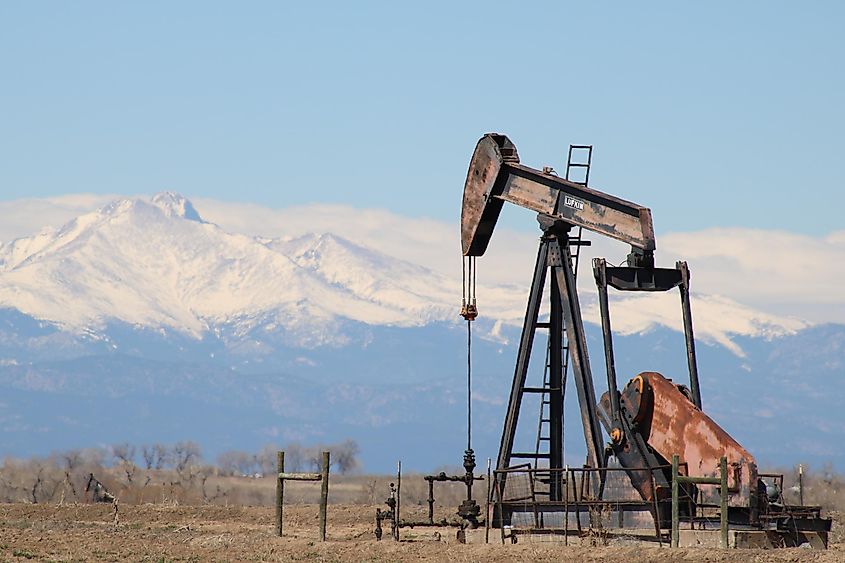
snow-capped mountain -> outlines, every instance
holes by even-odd
[[[433,322],[455,321],[461,282],[408,261],[392,257],[330,233],[271,239],[235,234],[203,220],[192,204],[181,195],[165,192],[148,199],[122,199],[73,220],[59,228],[48,228],[35,235],[0,246],[0,305],[72,332],[98,334],[111,321],[146,329],[174,331],[199,339],[224,327],[233,334],[246,335],[260,329],[266,332],[285,331],[288,341],[310,346],[345,343],[345,335],[329,327],[337,320],[377,326],[418,326]],[[731,339],[738,335],[750,336],[791,334],[807,325],[803,321],[769,315],[717,296],[696,295],[695,309],[698,336],[743,353]],[[675,295],[615,295],[614,326],[623,333],[636,333],[661,325],[681,330]],[[482,282],[478,292],[483,295],[482,312],[486,319],[516,326],[523,321],[526,287],[486,285]],[[594,294],[585,294],[584,298],[585,321],[599,323]]]
[[[60,226],[0,245],[0,454],[26,455],[51,449],[124,441],[199,440],[211,455],[225,448],[256,448],[268,442],[358,439],[369,469],[386,471],[400,454],[414,468],[431,469],[427,462],[461,452],[466,359],[466,332],[457,314],[461,291],[460,279],[413,262],[414,248],[409,248],[404,260],[332,233],[265,238],[234,233],[206,220],[184,196],[163,192],[150,198],[122,198]],[[845,325],[812,326],[802,320],[768,314],[720,296],[695,294],[693,304],[705,409],[767,464],[845,459],[829,446],[845,427],[837,395],[824,390],[845,379]],[[474,413],[479,456],[494,456],[512,373],[528,285],[485,284],[479,279],[481,318],[476,324]],[[683,380],[686,366],[678,295],[671,294],[611,295],[619,379],[649,368]],[[604,379],[597,305],[582,272],[581,299],[598,392]],[[567,451],[577,451],[577,432],[569,432],[575,442]],[[397,451],[384,450],[384,443],[396,444]]]
[[[214,224],[204,222],[188,200],[173,193],[161,193],[146,201],[139,199],[120,200],[90,214],[84,215],[57,229],[47,229],[32,237],[19,239],[0,247],[0,305],[73,331],[97,331],[113,320],[138,327],[171,329],[197,338],[221,325],[230,325],[244,333],[261,324],[266,330],[283,329],[302,335],[302,343],[321,344],[331,337],[323,329],[335,317],[376,325],[415,325],[448,318],[454,311],[450,303],[461,285],[410,263],[393,260],[329,234],[289,240],[263,240],[226,232]]]

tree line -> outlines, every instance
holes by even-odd
[[[128,443],[120,443],[105,447],[74,449],[54,452],[46,456],[35,456],[29,459],[5,458],[0,465],[0,502],[76,502],[91,499],[87,496],[91,475],[127,502],[155,502],[169,499],[181,502],[200,502],[234,501],[237,486],[220,478],[273,476],[276,469],[276,450],[286,450],[286,471],[318,471],[321,463],[321,451],[331,451],[332,472],[348,474],[360,469],[358,444],[352,439],[333,444],[303,445],[299,443],[290,443],[283,447],[269,444],[257,452],[230,450],[220,453],[212,463],[204,459],[201,447],[194,441],[182,441],[171,444],[157,443],[136,445]]]

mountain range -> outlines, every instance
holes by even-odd
[[[399,457],[411,468],[430,469],[443,464],[458,465],[465,442],[466,329],[457,316],[461,281],[413,262],[413,248],[403,260],[331,232],[273,238],[232,233],[206,220],[183,195],[165,192],[149,198],[123,198],[57,227],[0,246],[0,454],[29,455],[67,447],[194,439],[212,456],[227,448],[256,449],[265,443],[314,442],[352,438],[360,442],[365,469],[386,472]],[[845,325],[819,325],[760,312],[720,296],[694,295],[694,308],[705,409],[765,464],[845,462],[845,456],[834,445],[845,424],[837,388],[845,376]],[[473,444],[480,457],[495,457],[527,292],[526,286],[481,284],[482,317],[473,328]],[[686,367],[677,296],[614,296],[613,311],[620,379],[649,368],[682,380]],[[582,291],[582,301],[598,391],[604,378],[595,296]],[[567,432],[567,457],[580,464],[579,429]],[[520,438],[530,441],[537,413],[527,406]],[[572,403],[566,416],[576,421]]]

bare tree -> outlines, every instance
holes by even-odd
[[[128,443],[121,443],[119,444],[115,444],[111,446],[111,453],[114,459],[119,463],[130,463],[134,464],[136,455],[136,447]]]
[[[313,471],[320,471],[322,463],[322,452],[327,450],[331,452],[331,465],[337,468],[340,473],[345,474],[360,468],[360,463],[358,459],[359,449],[358,443],[353,440],[349,439],[341,443],[330,445],[319,445],[303,449],[302,456],[307,466]],[[287,464],[287,452],[286,454],[286,466]]]
[[[235,450],[228,450],[219,454],[216,459],[218,469],[220,474],[226,476],[233,476],[237,471],[238,464],[237,460],[239,455],[243,453]]]
[[[29,473],[22,460],[6,457],[3,461],[2,467],[0,467],[0,499],[4,502],[18,502],[27,497],[27,488],[21,477]]]
[[[304,449],[303,451],[305,462],[311,471],[320,471],[322,462],[321,452],[326,450],[327,448],[321,445],[317,445]]]
[[[336,465],[340,474],[346,474],[356,470],[361,466],[358,457],[360,449],[358,444],[354,440],[348,439],[331,447],[331,451],[332,465]]]
[[[22,477],[26,485],[27,495],[30,501],[34,504],[52,501],[63,482],[64,473],[60,470],[55,461],[55,455],[49,458],[32,458],[26,465]]]
[[[200,462],[202,457],[199,445],[191,441],[184,441],[176,443],[171,450],[173,467],[181,479],[191,481],[194,476],[194,468]]]
[[[141,454],[145,469],[150,470],[160,470],[170,463],[170,452],[168,448],[160,443],[154,444],[145,444],[141,446]]]
[[[222,498],[226,498],[228,494],[227,490],[223,488],[218,483],[215,487],[215,490],[213,494],[209,493],[207,482],[210,476],[214,475],[218,469],[213,466],[208,465],[199,468],[197,474],[200,480],[200,488],[204,503],[212,503]]]
[[[158,443],[152,446],[153,450],[153,469],[160,470],[170,463],[171,459],[171,454],[167,447]]]
[[[285,449],[285,462],[286,470],[294,472],[299,472],[303,470],[306,462],[306,451],[298,442],[294,442],[287,445]],[[275,467],[275,459],[272,466]]]
[[[256,456],[243,451],[235,450],[230,450],[220,454],[217,458],[218,466],[225,475],[247,475],[253,473],[256,465]]]
[[[30,492],[31,500],[33,504],[38,504],[38,496],[39,488],[42,488],[43,482],[43,474],[44,470],[43,466],[39,466],[36,474],[34,477],[33,483]]]
[[[83,466],[90,467],[104,466],[107,455],[107,451],[102,448],[86,448],[79,451]]]
[[[145,469],[150,470],[153,468],[155,461],[155,450],[153,445],[145,444],[141,446],[141,453],[144,463]]]
[[[258,467],[258,459],[256,455],[246,454],[241,458],[238,468],[241,475],[253,475]]]
[[[116,465],[119,466],[124,473],[129,483],[132,483],[134,475],[137,469],[135,462],[136,450],[135,446],[128,443],[124,443],[111,446],[112,457],[117,461]]]
[[[183,441],[173,445],[149,444],[138,447],[128,443],[117,443],[108,448],[73,449],[54,453],[47,457],[24,460],[9,458],[0,461],[0,502],[62,503],[71,498],[78,501],[84,497],[87,481],[93,476],[104,486],[120,492],[130,502],[143,501],[145,488],[152,483],[155,495],[166,494],[184,501],[201,499],[205,502],[240,502],[248,495],[258,495],[249,502],[265,502],[261,492],[252,486],[213,479],[219,473],[215,467],[203,464],[200,446],[193,441]],[[333,470],[342,474],[359,469],[359,446],[354,440],[348,440],[332,445],[320,445],[306,448],[296,442],[286,446],[286,470],[293,472],[319,470],[322,462],[321,451],[332,451]],[[278,445],[268,444],[255,454],[234,450],[221,453],[216,461],[223,474],[251,475],[259,471],[267,475],[275,474]],[[163,493],[161,488],[170,485],[170,493]],[[136,463],[148,469],[144,472]]]
[[[276,472],[277,464],[277,452],[281,449],[278,445],[272,444],[267,444],[262,449],[255,457],[257,470],[263,475],[270,475]],[[301,454],[297,454],[296,447],[292,449],[285,449],[285,467],[287,471],[296,472],[301,470]]]
[[[84,462],[82,450],[76,449],[73,449],[53,454],[58,460],[60,464],[66,472],[73,473],[78,468],[82,466]]]

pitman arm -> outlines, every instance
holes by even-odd
[[[650,254],[655,248],[655,240],[650,209],[520,164],[516,146],[504,135],[489,133],[480,139],[471,160],[464,189],[461,224],[462,252],[465,256],[481,256],[485,252],[502,207],[505,201],[560,219],[566,222],[627,243]]]

